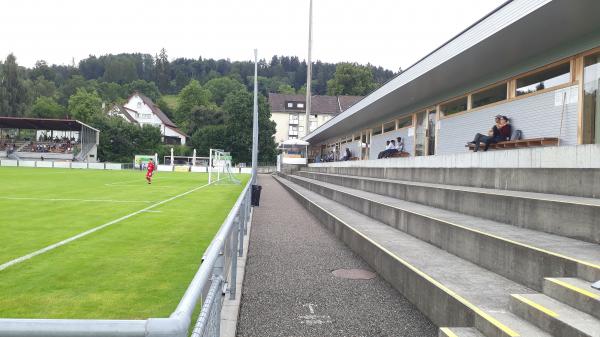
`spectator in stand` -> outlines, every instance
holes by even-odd
[[[394,153],[397,151],[396,148],[396,142],[395,140],[391,140],[390,143],[389,148],[382,152],[380,159],[387,158],[388,158]]]
[[[343,161],[347,161],[351,159],[352,158],[352,154],[350,150],[348,149],[350,148],[346,148],[345,151],[345,155],[342,159]]]
[[[478,152],[481,143],[484,143],[484,151],[488,150],[490,144],[508,140],[510,140],[512,129],[507,116],[497,115],[495,118],[495,124],[488,132],[487,136],[477,133],[473,141],[467,145],[474,144],[475,147],[473,151]]]
[[[387,140],[389,141],[386,141],[386,145],[385,149],[378,154],[378,159],[384,158],[383,157],[383,156],[387,150],[391,149],[391,141]]]

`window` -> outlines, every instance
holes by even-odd
[[[299,120],[299,118],[297,114],[296,115],[292,114],[290,114],[289,117],[289,124],[292,125],[297,125]]]
[[[395,121],[391,121],[391,122],[386,123],[383,125],[384,131],[383,129],[384,134],[386,132],[394,131],[395,129]]]
[[[398,123],[398,127],[399,129],[402,128],[412,126],[412,116],[409,116],[399,119]]]
[[[382,129],[381,125],[380,125],[373,127],[372,133],[373,135],[377,135],[382,134]]]
[[[297,108],[301,108],[300,109],[304,108],[304,103],[297,103]]]
[[[567,83],[570,81],[570,63],[569,62],[550,68],[546,69],[536,73],[517,79],[516,84],[516,95],[519,96],[531,93],[559,85]]]
[[[472,97],[472,104],[471,108],[477,108],[486,105],[505,100],[507,99],[507,82],[499,85],[473,94]]]
[[[354,138],[354,141],[360,141],[361,136],[360,135],[356,135]]]
[[[309,124],[310,122],[309,129],[310,127],[310,131],[311,131],[315,130],[318,126],[318,125],[317,121],[310,121]]]
[[[294,103],[292,102],[287,102],[287,107],[289,108],[293,108],[294,107]]]
[[[298,136],[298,126],[290,126],[288,134],[290,135],[288,136]]]
[[[446,116],[461,112],[467,110],[467,102],[468,100],[466,96],[445,103],[440,105],[441,112]]]

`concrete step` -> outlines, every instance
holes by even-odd
[[[543,330],[548,332],[557,337],[600,337],[600,322],[597,318],[577,310],[567,305],[542,294],[512,294],[510,302],[510,308],[512,312],[534,324]]]
[[[458,327],[446,328],[448,327],[443,327],[439,329],[439,337],[484,337],[484,335],[480,333],[477,329],[473,328]]]
[[[518,336],[539,337],[546,337],[550,335],[515,315],[509,312],[508,302],[511,293],[530,293],[532,290],[391,227],[281,177],[275,178],[333,233],[366,261],[385,279],[416,306],[438,326],[445,327],[451,326],[473,327],[488,337],[514,337]]]
[[[600,169],[557,169],[535,168],[428,168],[368,167],[305,167],[305,171],[388,179],[441,184],[521,191],[577,196],[595,198],[600,198]]]
[[[399,199],[501,222],[517,226],[564,236],[600,244],[600,228],[598,220],[600,216],[600,199],[587,198],[549,194],[459,186],[375,178],[349,176],[301,171],[296,174],[301,176],[334,184],[389,196]]]
[[[298,176],[290,175],[288,179],[308,189],[372,218],[445,250],[453,254],[538,291],[542,290],[544,277],[577,277],[591,282],[600,279],[600,245],[521,228],[475,217],[400,200],[390,197],[332,184]]]
[[[591,287],[592,283],[576,278],[546,278],[544,282],[543,293],[559,301],[567,304],[574,308],[600,319],[600,291],[597,290]]]

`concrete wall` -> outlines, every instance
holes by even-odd
[[[309,164],[310,167],[384,167],[415,168],[600,168],[600,145],[579,145],[575,146],[544,147],[471,153],[466,153],[443,155],[373,160],[367,160],[347,162],[317,163]]]
[[[524,138],[560,137],[562,145],[577,145],[578,111],[578,84],[570,87],[556,90],[541,94],[496,105],[471,112],[445,118],[438,122],[437,146],[436,153],[441,154],[461,153],[469,151],[465,148],[466,142],[471,141],[476,133],[486,134],[493,124],[495,115],[505,115],[511,118],[513,128],[522,130]],[[563,119],[563,125],[561,133],[561,121],[563,97],[565,93],[567,97]]]

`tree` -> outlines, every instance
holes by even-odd
[[[179,95],[178,100],[179,102],[176,113],[176,119],[178,123],[185,124],[189,121],[191,112],[194,107],[204,106],[209,107],[213,106],[211,92],[201,87],[198,81],[192,80],[187,86],[183,88]]]
[[[238,91],[228,95],[225,100],[223,106],[226,116],[226,132],[227,136],[225,149],[229,150],[236,162],[250,162],[251,158],[253,113],[253,95],[246,91]],[[262,162],[273,163],[276,159],[276,146],[274,138],[275,130],[275,122],[270,120],[271,114],[265,98],[261,95],[259,98],[259,150],[258,159]]]
[[[189,119],[187,124],[185,130],[188,134],[193,134],[197,130],[206,126],[213,125],[223,125],[224,120],[223,112],[213,106],[214,107],[199,106],[195,106],[190,113]]]
[[[235,80],[228,77],[220,77],[213,79],[209,80],[204,86],[204,88],[210,91],[213,99],[216,104],[220,106],[222,105],[227,95],[233,92],[241,90],[246,90],[245,86],[241,83]]]
[[[82,88],[79,88],[76,93],[69,98],[68,108],[71,118],[80,120],[84,122],[90,121],[93,116],[101,114],[102,110],[102,100],[95,91],[89,92]]]
[[[29,99],[29,95],[17,65],[16,58],[13,54],[9,54],[7,57],[0,74],[0,112],[8,116],[20,116],[25,113]]]
[[[209,150],[212,148],[219,148],[224,149],[228,148],[227,144],[225,143],[226,139],[226,129],[227,129],[225,125],[209,125],[198,130],[193,133],[190,140],[190,146],[198,150],[198,155],[205,156],[209,156]]]
[[[161,94],[158,88],[154,82],[148,82],[144,80],[137,80],[132,82],[127,85],[128,92],[131,93],[137,91],[143,94],[151,99],[156,102],[161,98]]]
[[[139,78],[138,77],[136,66],[133,60],[127,57],[119,57],[117,58],[112,58],[105,66],[105,71],[103,76],[103,80],[107,82],[115,82],[121,84],[131,82]]]
[[[280,85],[277,91],[278,93],[283,94],[295,94],[296,92],[294,88],[291,85],[287,84],[284,84]]]
[[[46,79],[44,76],[40,76],[33,80],[27,80],[25,83],[28,89],[28,91],[32,100],[36,100],[37,98],[42,96],[51,97],[57,97],[57,89],[55,83]]]
[[[56,74],[53,69],[50,68],[44,60],[40,60],[35,63],[35,67],[31,70],[31,74],[30,78],[32,79],[36,79],[42,77],[47,80],[50,81],[55,81]]]
[[[369,68],[353,63],[340,63],[336,68],[333,78],[327,82],[327,93],[330,95],[367,95],[377,87],[377,85],[374,81],[372,72]]]
[[[167,93],[169,89],[170,81],[170,67],[166,50],[162,48],[159,55],[156,58],[156,64],[155,68],[156,74],[156,80],[159,90],[163,93]]]
[[[42,96],[37,98],[33,105],[29,114],[30,117],[43,118],[64,118],[66,114],[66,108],[57,103],[55,99],[51,97],[46,97]]]

